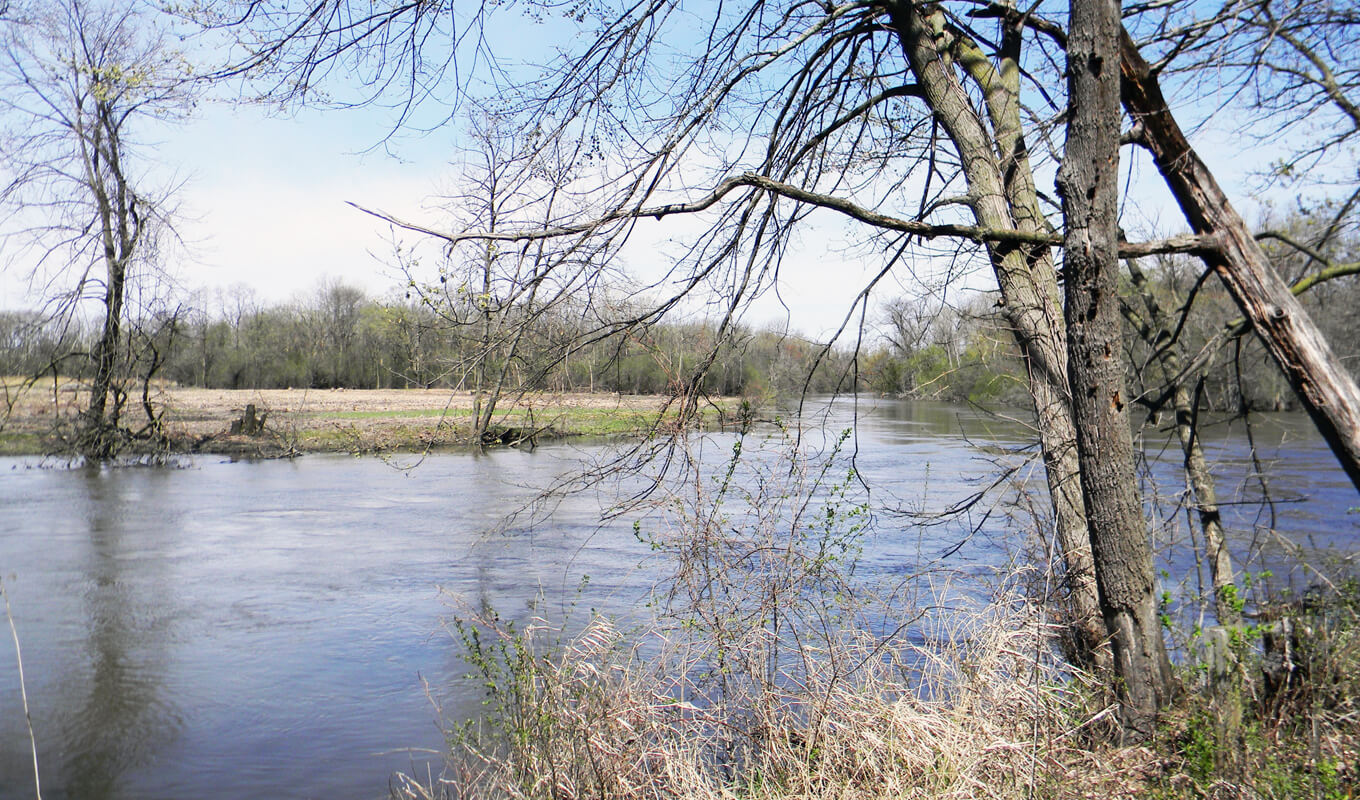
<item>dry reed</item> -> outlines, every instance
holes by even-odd
[[[496,630],[500,642],[514,641],[529,656],[513,667],[522,690],[509,737],[484,730],[456,737],[445,776],[434,782],[401,778],[396,796],[411,798],[688,798],[710,800],[760,797],[793,799],[1133,797],[1157,769],[1152,753],[1140,749],[1093,753],[1086,732],[1093,721],[1082,682],[1053,657],[1055,632],[1035,607],[1012,595],[984,607],[948,613],[924,640],[886,642],[862,632],[841,637],[835,652],[803,653],[796,681],[783,671],[768,682],[727,683],[729,694],[714,695],[710,651],[702,644],[654,631],[643,637],[626,637],[608,621],[598,617],[558,649],[544,646],[557,633],[540,620],[523,631]],[[830,667],[836,663],[859,665],[850,671]]]

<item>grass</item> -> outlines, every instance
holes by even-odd
[[[911,641],[889,640],[862,630],[841,631],[829,648],[810,648],[789,659],[811,670],[742,681],[713,672],[715,652],[677,627],[630,630],[597,615],[576,633],[537,616],[518,626],[484,613],[458,624],[473,679],[485,691],[485,718],[452,729],[446,772],[434,783],[398,775],[394,798],[681,798],[692,800],[897,800],[1126,798],[1130,800],[1247,799],[1262,800],[1353,800],[1360,796],[1360,726],[1357,722],[1357,627],[1327,632],[1329,652],[1341,659],[1311,678],[1325,683],[1326,701],[1298,685],[1284,708],[1253,704],[1242,732],[1227,740],[1218,732],[1206,697],[1187,666],[1187,690],[1168,711],[1157,739],[1131,747],[1115,743],[1108,698],[1093,679],[1061,663],[1047,613],[1021,596],[1003,593],[988,604],[947,610],[925,622],[929,635]],[[723,656],[730,665],[768,655],[755,638]]]
[[[303,412],[304,416],[320,419],[361,419],[412,418],[429,418],[434,417],[465,418],[472,417],[472,409],[458,409],[430,408],[426,409],[356,411],[329,411]]]
[[[939,637],[915,644],[899,641],[888,646],[863,631],[843,633],[834,652],[821,652],[819,668],[806,680],[757,682],[732,693],[715,693],[710,653],[695,641],[677,645],[675,630],[629,635],[599,616],[573,637],[537,618],[521,629],[486,617],[461,627],[476,680],[486,688],[489,718],[453,731],[449,765],[442,780],[433,784],[400,777],[396,796],[408,798],[670,797],[703,800],[850,798],[857,800],[928,798],[1135,797],[1155,759],[1143,751],[1122,752],[1119,770],[1102,767],[1102,753],[1085,748],[1086,695],[1058,676],[1053,660],[1034,657],[1048,651],[1042,616],[1030,605],[1008,601],[953,616]],[[862,665],[850,675],[831,668],[833,661]]]
[[[793,431],[772,452],[755,436],[739,436],[727,468],[687,473],[639,510],[633,534],[668,565],[643,619],[630,625],[594,614],[582,625],[536,616],[514,623],[485,610],[464,613],[454,624],[469,667],[469,685],[483,691],[483,716],[451,727],[445,771],[435,780],[396,776],[393,797],[431,799],[679,798],[687,800],[893,800],[1125,798],[1139,800],[1218,798],[1356,800],[1360,779],[1360,583],[1337,581],[1334,590],[1270,611],[1274,619],[1236,637],[1238,696],[1248,698],[1241,727],[1223,726],[1213,687],[1191,651],[1181,669],[1182,692],[1164,714],[1162,727],[1152,741],[1122,746],[1106,683],[1064,662],[1055,610],[1038,602],[1023,588],[1036,583],[1027,568],[995,576],[989,599],[946,585],[892,601],[901,628],[884,631],[880,616],[859,613],[879,602],[873,585],[857,580],[858,543],[867,524],[849,455],[838,450],[818,466],[803,457]],[[1282,667],[1267,651],[1288,634],[1287,678],[1264,682],[1263,671]]]
[[[30,432],[6,430],[0,430],[0,456],[14,456],[37,455],[45,452],[46,440],[42,435]]]
[[[1007,581],[991,602],[963,600],[948,586],[936,597],[894,602],[904,627],[884,632],[873,587],[855,579],[868,517],[846,435],[818,460],[803,457],[810,445],[791,429],[779,436],[743,435],[735,442],[726,468],[686,474],[642,508],[633,534],[667,564],[666,575],[652,592],[651,614],[634,629],[595,615],[582,627],[537,617],[516,624],[481,611],[455,621],[474,685],[484,690],[484,717],[451,729],[448,766],[438,782],[400,778],[395,795],[406,798],[692,798],[696,800],[887,798],[1058,797],[1077,787],[1108,797],[1123,797],[1124,777],[1102,775],[1085,743],[1102,716],[1084,682],[1057,657],[1056,634],[1044,610],[1015,591],[1018,581]]]
[[[471,435],[472,410],[464,408],[432,409],[330,411],[305,413],[309,420],[340,422],[348,421],[363,422],[409,419],[439,420],[448,423],[437,428],[393,425],[384,426],[379,435],[369,435],[356,427],[347,436],[331,430],[303,428],[300,432],[303,449],[325,449],[347,439],[363,442],[361,449],[412,450],[431,444],[457,444]],[[629,435],[648,432],[658,424],[658,414],[654,411],[623,407],[557,407],[546,405],[532,410],[518,408],[497,412],[492,421],[492,428],[535,431],[540,438]],[[717,408],[700,409],[698,425],[716,424],[722,412]],[[659,421],[663,424],[675,420],[679,414],[669,408]]]
[[[368,452],[413,451],[470,444],[473,437],[471,396],[465,393],[382,391],[232,391],[187,389],[167,384],[158,386],[155,401],[166,405],[165,423],[175,450],[260,455],[306,452]],[[563,437],[635,435],[653,430],[664,398],[567,395],[528,395],[524,401],[530,408],[504,407],[491,422],[494,430],[533,433],[536,442]],[[73,416],[79,404],[75,383],[64,382],[59,406],[54,407],[50,387],[30,387],[20,398],[13,415],[0,426],[0,455],[37,455],[62,449],[54,431]],[[228,426],[250,402],[269,416],[263,437],[228,437]],[[720,412],[711,406],[700,411],[700,425],[716,421]],[[670,410],[661,421],[664,425],[676,417]],[[12,390],[19,386],[14,379],[3,379]]]

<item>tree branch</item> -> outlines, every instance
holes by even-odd
[[[350,202],[355,209],[405,230],[443,240],[451,245],[467,241],[501,241],[524,242],[588,234],[615,222],[652,217],[658,220],[673,215],[697,213],[710,209],[729,194],[742,187],[755,189],[798,202],[834,211],[877,228],[904,233],[926,239],[950,237],[985,243],[1062,246],[1062,237],[1056,234],[905,219],[875,212],[843,198],[815,192],[752,173],[745,173],[724,180],[709,193],[693,201],[621,210],[575,224],[506,231],[440,231]],[[1137,257],[1165,253],[1202,253],[1219,249],[1216,237],[1186,234],[1149,242],[1120,244],[1120,256]]]

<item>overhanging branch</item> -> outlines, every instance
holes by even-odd
[[[959,238],[982,244],[1021,245],[1059,247],[1063,243],[1060,235],[1043,232],[993,228],[949,223],[933,223],[881,214],[840,197],[819,193],[753,173],[744,173],[724,180],[709,193],[693,201],[621,210],[575,224],[503,231],[440,231],[350,202],[352,207],[402,229],[439,239],[452,245],[467,241],[500,241],[525,242],[589,234],[615,222],[651,217],[659,220],[669,216],[698,213],[710,209],[732,192],[741,188],[755,189],[805,204],[831,210],[879,229],[904,233],[924,239]],[[1217,237],[1186,234],[1149,242],[1120,244],[1120,257],[1136,257],[1169,253],[1201,254],[1219,249]]]

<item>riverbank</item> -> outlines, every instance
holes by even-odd
[[[312,389],[226,390],[159,385],[148,396],[154,410],[164,410],[162,423],[170,451],[269,456],[317,452],[379,453],[416,451],[472,444],[475,395],[466,391],[407,389],[378,390]],[[503,398],[491,426],[498,443],[509,444],[573,437],[646,433],[675,415],[667,396],[539,392]],[[24,389],[13,379],[4,385],[9,414],[0,427],[0,455],[40,455],[61,452],[85,399],[77,383],[68,381],[40,384]],[[700,408],[701,422],[715,425],[736,403],[719,399]],[[129,400],[125,416],[135,430],[146,419],[138,400]],[[239,431],[250,406],[263,426],[256,432]]]

